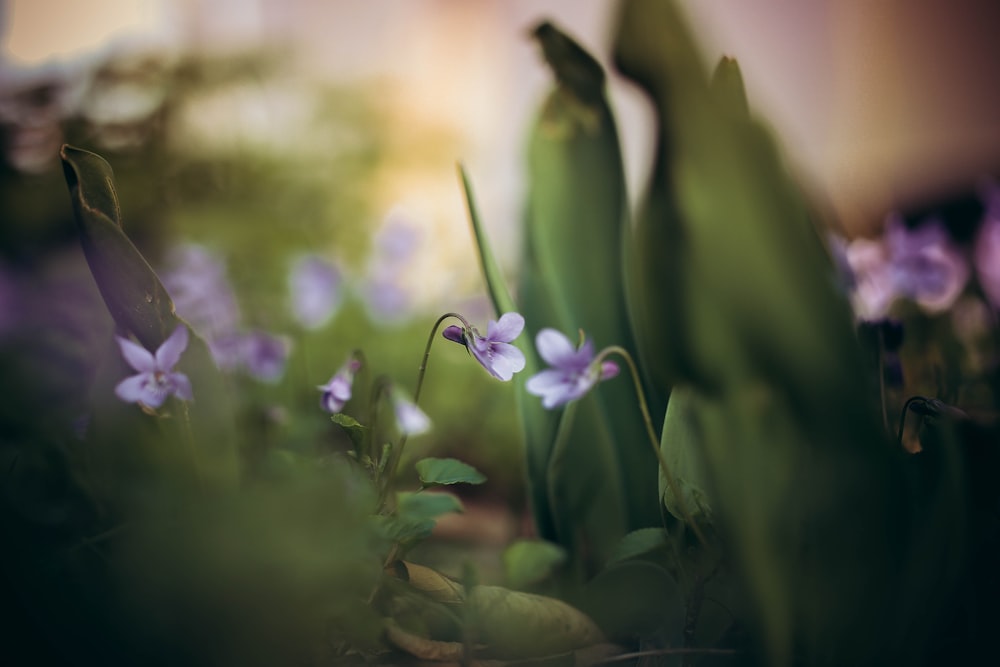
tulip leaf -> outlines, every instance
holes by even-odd
[[[437,485],[450,485],[460,483],[475,484],[481,484],[486,481],[486,477],[472,466],[453,458],[426,458],[416,462],[415,467],[422,484],[426,487]]]
[[[132,334],[148,349],[155,350],[179,323],[170,297],[146,260],[124,233],[111,167],[104,159],[93,153],[66,145],[61,152],[65,177],[69,188],[84,253],[104,301],[119,328]]]

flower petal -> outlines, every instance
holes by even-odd
[[[157,350],[155,358],[158,369],[164,371],[170,371],[179,360],[181,355],[186,348],[188,343],[188,330],[183,324],[178,326],[164,342],[160,346]]]
[[[133,369],[141,373],[154,372],[157,368],[155,358],[149,351],[136,343],[120,336],[115,336],[121,350],[123,358]]]
[[[400,431],[407,435],[418,435],[428,431],[431,424],[429,417],[415,404],[405,399],[397,398],[394,405],[394,410],[396,418]]]
[[[499,320],[495,322],[491,320],[488,322],[486,338],[490,341],[508,343],[517,338],[523,330],[525,323],[523,316],[515,312],[510,312],[502,315]]]
[[[151,373],[142,373],[129,377],[119,383],[115,388],[115,395],[124,402],[133,403],[140,402],[150,407],[155,408],[159,407],[165,400],[167,393],[158,389],[158,385]]]
[[[176,396],[186,401],[193,401],[193,393],[191,384],[189,379],[184,373],[170,373],[169,378],[174,387],[173,392]]]
[[[512,379],[514,373],[520,372],[524,369],[526,361],[523,353],[516,347],[507,343],[494,343],[492,346],[492,367],[495,375],[502,381],[508,381]]]
[[[551,366],[558,368],[562,368],[569,364],[576,366],[576,349],[568,338],[556,329],[546,328],[538,332],[536,339],[536,347],[541,357]]]
[[[607,380],[617,376],[620,371],[618,364],[612,361],[605,361],[601,363],[600,376],[600,380]]]

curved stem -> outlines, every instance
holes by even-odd
[[[653,425],[637,368],[629,352],[620,346],[614,345],[606,348],[596,357],[594,364],[598,366],[603,359],[611,354],[617,354],[624,359],[629,368],[633,381],[648,438],[671,492],[675,497],[684,522],[691,528],[703,548],[708,549],[708,542],[689,512],[677,482],[664,458],[660,448],[660,443]]]
[[[467,330],[473,328],[462,315],[450,311],[440,316],[434,324],[428,337],[418,374],[413,397],[413,404],[418,405],[421,391],[428,364],[431,349],[438,329],[443,321],[451,317],[460,320]],[[388,492],[391,481],[394,477],[401,458],[402,452],[407,441],[407,436],[404,432],[401,436],[397,445],[393,450],[390,456],[390,461],[385,470],[385,483],[379,499],[379,509],[381,509],[384,502],[388,496]],[[377,395],[373,401],[377,401]]]

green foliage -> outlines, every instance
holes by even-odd
[[[433,519],[443,514],[454,512],[464,512],[464,506],[456,496],[450,493],[438,492],[399,492],[397,496],[397,512],[401,519],[419,521],[426,519]]]
[[[427,458],[416,462],[415,467],[423,486],[428,487],[436,485],[451,485],[459,483],[464,483],[476,485],[484,483],[487,479],[484,475],[468,464],[453,458]]]
[[[552,575],[556,568],[566,561],[567,557],[566,551],[557,545],[543,540],[531,539],[517,539],[504,550],[502,557],[506,581],[511,588],[518,589],[523,589],[539,583]]]
[[[649,553],[655,550],[663,548],[667,545],[667,533],[661,528],[654,528],[650,527],[633,531],[625,535],[617,546],[611,559],[609,565]]]

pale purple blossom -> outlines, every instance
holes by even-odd
[[[125,361],[138,373],[121,381],[115,388],[115,394],[123,401],[131,403],[140,403],[151,408],[159,408],[171,394],[189,402],[193,397],[191,385],[186,375],[173,370],[188,343],[188,329],[180,324],[153,354],[138,344],[120,336],[116,338]]]
[[[270,383],[277,382],[283,376],[291,348],[291,343],[287,338],[270,334],[262,331],[252,331],[243,335],[240,347],[242,364],[250,375],[260,381]]]
[[[936,219],[927,220],[915,228],[909,229],[897,214],[889,218],[885,233],[885,240],[889,261],[890,283],[898,294],[916,302],[928,312],[936,313],[948,310],[962,292],[969,278],[969,267],[961,252],[951,240],[945,226]]]
[[[510,381],[515,373],[519,372],[525,368],[525,356],[516,346],[509,344],[521,334],[525,324],[523,316],[515,312],[504,313],[497,321],[488,320],[487,333],[484,337],[473,327],[466,328],[453,325],[445,328],[442,334],[447,339],[464,345],[476,360],[492,375],[502,381]]]
[[[413,436],[422,434],[428,431],[431,426],[430,418],[400,389],[393,387],[390,394],[391,401],[398,428],[403,435]]]
[[[161,279],[175,306],[177,314],[191,325],[208,343],[233,333],[239,325],[240,313],[235,294],[228,280],[225,264],[212,252],[199,244],[187,244],[173,248],[167,258],[167,266],[161,273]]]
[[[341,304],[343,276],[338,267],[318,256],[310,255],[299,258],[294,264],[289,275],[289,286],[293,316],[305,329],[316,329],[326,324],[335,315]]]
[[[551,367],[529,378],[525,386],[528,392],[542,398],[543,406],[547,409],[556,408],[581,397],[599,382],[615,377],[619,372],[619,366],[610,360],[596,364],[592,341],[586,340],[576,349],[567,337],[557,330],[548,328],[540,330],[536,337],[536,347],[539,354]]]
[[[888,256],[881,240],[858,238],[850,242],[845,249],[845,260],[851,272],[849,283],[851,287],[851,303],[856,316],[862,321],[875,321],[885,317],[896,295],[892,282]]]
[[[367,312],[372,321],[384,325],[398,325],[408,319],[412,313],[413,304],[410,292],[396,280],[387,276],[373,275],[368,277],[362,286],[361,290]]]
[[[983,222],[977,236],[974,252],[974,262],[979,282],[984,293],[994,308],[1000,309],[1000,211],[996,211],[994,215],[990,215],[988,210],[988,216]]]
[[[332,414],[339,413],[352,395],[352,387],[355,375],[361,367],[361,361],[352,354],[334,375],[326,385],[319,385],[318,389],[322,392],[320,403],[323,409]]]

